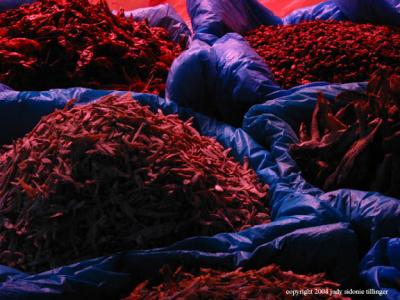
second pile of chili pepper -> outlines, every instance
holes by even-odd
[[[41,0],[34,3],[0,13],[0,82],[18,90],[43,90],[76,86],[123,90],[130,90],[163,94],[170,65],[183,49],[180,45],[171,41],[166,30],[162,28],[151,28],[143,21],[137,22],[124,17],[123,13],[114,16],[104,0],[92,5],[88,0],[72,0],[68,1],[52,0]]]
[[[299,165],[305,177],[309,182],[326,190],[334,190],[340,188],[351,188],[360,190],[380,192],[400,199],[400,75],[389,75],[388,71],[381,70],[375,73],[370,80],[366,94],[351,92],[344,92],[337,97],[335,102],[331,103],[320,94],[311,122],[305,122],[301,124],[299,131],[300,142],[291,147],[291,154]]]
[[[285,299],[289,300],[294,299],[327,299],[331,300],[336,299],[349,300],[349,298],[334,294],[334,290],[340,288],[340,285],[325,278],[324,274],[306,275],[302,275],[289,271],[284,271],[276,265],[270,265],[258,270],[250,270],[246,271],[239,269],[231,272],[227,272],[211,269],[202,269],[196,274],[185,272],[179,267],[173,274],[167,265],[161,271],[164,278],[163,282],[157,285],[149,281],[145,281],[137,285],[130,295],[123,300],[137,300],[176,299],[208,299],[212,300],[229,299],[233,300],[256,299]],[[294,295],[290,293],[294,291],[303,292],[303,294]],[[309,291],[308,295],[305,291]]]
[[[246,38],[259,55],[264,58],[271,70],[276,81],[285,88],[291,87],[317,81],[326,81],[332,83],[342,83],[368,81],[373,72],[383,67],[390,68],[393,73],[400,74],[400,28],[381,25],[365,24],[358,24],[347,21],[317,21],[309,21],[294,25],[272,26],[262,26],[248,33]]]

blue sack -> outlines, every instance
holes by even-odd
[[[285,25],[293,24],[297,24],[301,22],[307,21],[318,20],[336,20],[338,21],[349,20],[333,0],[329,0],[313,6],[298,9],[294,11],[282,19]]]
[[[400,286],[399,282],[400,274],[400,238],[395,238],[391,239],[387,238],[383,238],[376,243],[362,261],[360,269],[361,278],[365,286],[377,290],[381,290],[386,294],[380,295],[376,295],[374,299],[395,300],[400,299]]]
[[[242,34],[261,25],[275,25],[282,24],[282,20],[261,4],[256,0],[187,0],[187,7],[191,20],[194,32],[194,39],[199,39],[212,44],[217,39],[230,32],[236,32]]]
[[[238,34],[230,33],[217,41],[211,46],[204,42],[196,40],[192,43],[188,50],[175,60],[171,67],[167,82],[166,93],[167,98],[176,102],[182,106],[188,107],[233,125],[240,126],[244,114],[252,105],[263,102],[265,95],[280,89],[273,79],[270,71],[264,62],[242,37]]]
[[[171,5],[167,4],[161,4],[156,6],[137,9],[130,11],[124,11],[126,17],[133,17],[134,20],[147,20],[150,27],[161,27],[166,29],[169,33],[172,40],[178,43],[182,43],[187,45],[190,39],[191,34],[190,30],[184,21],[181,17]]]
[[[277,161],[279,182],[277,190],[288,195],[295,194],[300,198],[306,198],[315,201],[321,205],[329,205],[340,213],[342,220],[347,220],[358,235],[361,253],[365,253],[373,243],[383,237],[394,236],[399,236],[400,230],[400,201],[374,192],[366,192],[344,189],[326,193],[306,182],[302,176],[301,171],[290,155],[289,150],[290,145],[298,142],[297,131],[302,121],[310,120],[315,105],[318,93],[322,92],[327,99],[331,101],[340,93],[344,91],[356,91],[361,92],[366,89],[366,83],[338,84],[315,83],[285,91],[281,91],[268,95],[264,104],[256,105],[249,110],[244,119],[243,128],[259,143],[270,149],[272,157]],[[278,201],[285,205],[283,196],[277,196]],[[277,204],[273,198],[271,203],[274,208]],[[280,210],[277,215],[281,214]]]
[[[400,26],[400,0],[334,0],[334,1],[343,13],[351,20],[355,22],[382,24]]]
[[[214,137],[226,147],[232,148],[232,155],[240,161],[249,156],[249,162],[263,181],[270,184],[273,209],[275,214],[274,222],[253,227],[239,233],[219,234],[213,237],[196,237],[187,239],[168,247],[150,250],[125,252],[106,257],[96,258],[35,275],[28,275],[4,266],[0,267],[0,299],[112,299],[120,297],[132,288],[133,282],[147,278],[155,278],[163,264],[182,264],[190,266],[236,268],[258,268],[272,263],[276,263],[300,273],[310,273],[325,272],[333,279],[343,283],[347,286],[352,284],[357,272],[357,242],[355,234],[347,223],[335,209],[323,203],[316,202],[313,198],[307,199],[298,194],[292,196],[288,194],[285,201],[279,201],[279,192],[274,191],[280,184],[277,165],[268,152],[241,129],[237,129],[190,110],[179,107],[174,103],[152,95],[132,94],[143,105],[149,105],[152,110],[160,109],[167,114],[178,113],[183,120],[193,117],[194,125],[201,134]],[[14,131],[13,139],[21,136],[32,128],[40,118],[57,108],[62,108],[70,98],[77,98],[77,105],[89,103],[102,96],[113,92],[76,88],[76,89],[54,90],[43,92],[27,92],[5,91],[0,93],[0,113],[9,115],[8,120],[0,116],[1,128],[15,129],[23,119],[25,128]]]

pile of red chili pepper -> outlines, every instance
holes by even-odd
[[[151,28],[143,21],[137,22],[124,17],[123,13],[113,15],[104,0],[92,5],[88,0],[40,0],[37,2],[0,13],[0,82],[18,90],[43,90],[76,86],[95,88],[142,91],[163,94],[166,80],[172,60],[182,52],[182,46],[169,40],[167,30],[160,28]]]
[[[137,285],[130,295],[123,300],[160,299],[211,299],[215,300],[226,299],[306,299],[350,299],[336,294],[335,295],[334,290],[338,289],[340,285],[324,278],[324,274],[308,275],[302,275],[296,274],[290,271],[282,271],[277,265],[270,265],[258,270],[253,270],[245,271],[238,269],[232,272],[227,272],[210,269],[202,269],[196,275],[184,271],[179,267],[176,272],[166,272],[164,267],[162,271],[165,279],[161,284],[155,285],[148,281],[145,281]],[[296,291],[305,293],[308,291],[309,295],[290,295],[289,291]]]
[[[389,68],[395,73],[400,74],[400,27],[381,26],[370,24],[358,24],[347,21],[325,21],[317,20],[300,23],[295,25],[267,26],[262,26],[248,33],[246,38],[259,55],[264,58],[271,70],[276,81],[285,88],[291,87],[317,81],[325,81],[333,83],[342,83],[368,81],[373,72],[383,67]]]
[[[400,199],[400,75],[390,75],[385,71],[378,71],[371,78],[366,93],[346,92],[340,94],[332,104],[320,94],[310,123],[302,123],[299,132],[300,142],[291,148],[292,157],[296,160],[300,167],[306,180],[326,190],[334,190],[340,188],[350,188],[369,191],[375,191]]]
[[[154,113],[147,107],[141,105],[128,94],[124,96],[107,96],[94,103],[69,109],[59,110],[43,118],[31,132],[11,145],[4,146],[0,153],[0,263],[30,272],[42,271],[84,259],[112,253],[122,250],[143,249],[168,245],[186,237],[238,231],[253,225],[270,222],[269,212],[266,207],[267,185],[260,184],[254,171],[248,168],[248,162],[242,165],[229,156],[230,149],[225,149],[215,139],[201,136],[192,126],[190,120],[185,122],[179,119],[177,115],[164,115],[161,111]]]

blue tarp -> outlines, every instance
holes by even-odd
[[[168,99],[172,99],[183,106],[190,107],[196,110],[234,125],[240,125],[245,112],[253,105],[264,101],[264,95],[279,90],[279,86],[273,81],[271,73],[264,62],[240,35],[232,33],[226,35],[211,46],[199,40],[194,41],[189,49],[174,61],[169,74],[167,82],[166,94]]]
[[[366,287],[378,290],[382,290],[388,294],[378,295],[374,299],[395,300],[400,299],[400,253],[400,238],[394,238],[392,239],[384,238],[379,240],[364,258],[361,264],[361,279]]]
[[[256,268],[272,263],[277,263],[301,273],[326,272],[332,278],[349,285],[354,279],[357,269],[357,243],[355,234],[346,220],[332,207],[311,199],[306,199],[299,194],[287,195],[283,202],[278,199],[283,192],[276,190],[279,182],[277,166],[269,153],[242,130],[229,126],[187,109],[180,108],[174,103],[152,95],[132,94],[141,104],[148,105],[154,110],[161,109],[167,114],[178,113],[183,120],[193,116],[195,125],[203,135],[213,136],[225,146],[232,148],[232,154],[239,160],[249,156],[250,164],[257,172],[261,179],[271,185],[271,195],[275,221],[269,224],[257,226],[236,234],[220,234],[213,237],[197,237],[188,239],[166,248],[144,251],[136,251],[120,253],[110,257],[97,258],[36,275],[27,275],[6,267],[0,267],[0,299],[7,299],[81,299],[92,297],[99,299],[113,299],[132,288],[133,281],[156,276],[160,267],[166,263],[208,267],[222,267],[232,269],[237,267]],[[24,129],[14,133],[14,138],[31,129],[42,115],[47,114],[56,108],[62,108],[70,98],[78,98],[77,105],[87,103],[112,92],[78,88],[43,92],[26,92],[6,91],[0,93],[0,111],[3,115],[7,114],[11,117],[7,119],[0,117],[1,128],[13,129],[20,126],[20,122],[24,119]]]
[[[16,7],[26,4],[32,3],[38,0],[3,0],[1,1],[0,2],[0,12],[6,10],[14,8],[18,8]]]
[[[358,22],[362,22],[393,25],[400,26],[400,0],[334,0],[334,1],[348,18],[353,21]]]
[[[216,38],[220,38],[227,33],[232,32],[236,32],[242,34],[263,24],[270,25],[275,25],[282,24],[282,20],[261,4],[256,0],[187,0],[187,7],[191,20],[193,28],[195,34],[194,38],[209,42],[210,43],[214,42]]]
[[[181,43],[188,44],[191,34],[190,30],[184,21],[181,17],[171,5],[167,4],[161,4],[157,6],[142,8],[131,11],[126,11],[124,15],[128,17],[132,16],[134,20],[147,20],[149,25],[153,27],[162,27],[168,30],[170,34],[170,38],[174,41],[178,43],[183,42]]]
[[[348,20],[346,16],[335,2],[334,0],[323,2],[317,5],[312,6],[299,9],[294,11],[287,16],[283,18],[283,24],[296,24],[304,21],[319,20],[335,20],[339,21]]]

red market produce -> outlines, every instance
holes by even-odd
[[[183,50],[180,45],[171,41],[166,30],[162,28],[151,28],[143,21],[137,22],[123,16],[123,12],[114,16],[104,0],[92,5],[88,0],[61,1],[57,0],[41,0],[34,3],[0,13],[0,82],[18,90],[43,90],[78,86],[102,89],[133,90],[139,92],[164,93],[166,79],[172,62]]]
[[[306,180],[315,185],[329,191],[341,188],[349,188],[368,191],[377,191],[389,196],[400,198],[400,81],[400,75],[389,75],[384,71],[379,71],[372,76],[366,94],[360,94],[353,92],[345,92],[338,96],[334,103],[330,103],[320,94],[310,123],[301,123],[299,131],[300,142],[291,147],[291,154],[300,167]]]
[[[238,299],[236,300],[254,299],[351,299],[332,293],[340,287],[340,285],[331,281],[325,279],[324,274],[308,275],[302,275],[294,273],[290,271],[284,271],[275,265],[270,265],[258,270],[253,270],[245,271],[238,269],[232,272],[227,272],[210,269],[202,269],[196,274],[185,272],[180,268],[174,273],[166,271],[168,268],[163,269],[164,281],[156,286],[149,281],[145,281],[137,285],[130,295],[123,300],[160,299]],[[304,293],[296,295],[290,293],[296,291]]]
[[[30,272],[36,272],[123,250],[144,249],[165,246],[187,237],[239,231],[254,225],[270,222],[269,212],[266,207],[267,185],[260,184],[254,171],[248,168],[247,163],[242,165],[229,156],[230,149],[224,149],[215,139],[201,136],[191,125],[191,121],[182,122],[176,115],[165,115],[161,112],[154,113],[134,100],[128,94],[124,96],[107,96],[94,103],[70,109],[59,110],[43,118],[31,132],[0,151],[0,240],[0,263]]]
[[[373,72],[384,67],[388,68],[393,72],[400,74],[400,28],[380,25],[366,24],[358,24],[346,21],[325,21],[317,20],[300,23],[295,25],[271,26],[262,26],[248,33],[246,38],[250,44],[265,61],[271,70],[276,81],[285,88],[290,88],[295,86],[318,81],[326,81],[332,83],[343,83],[368,81]]]

